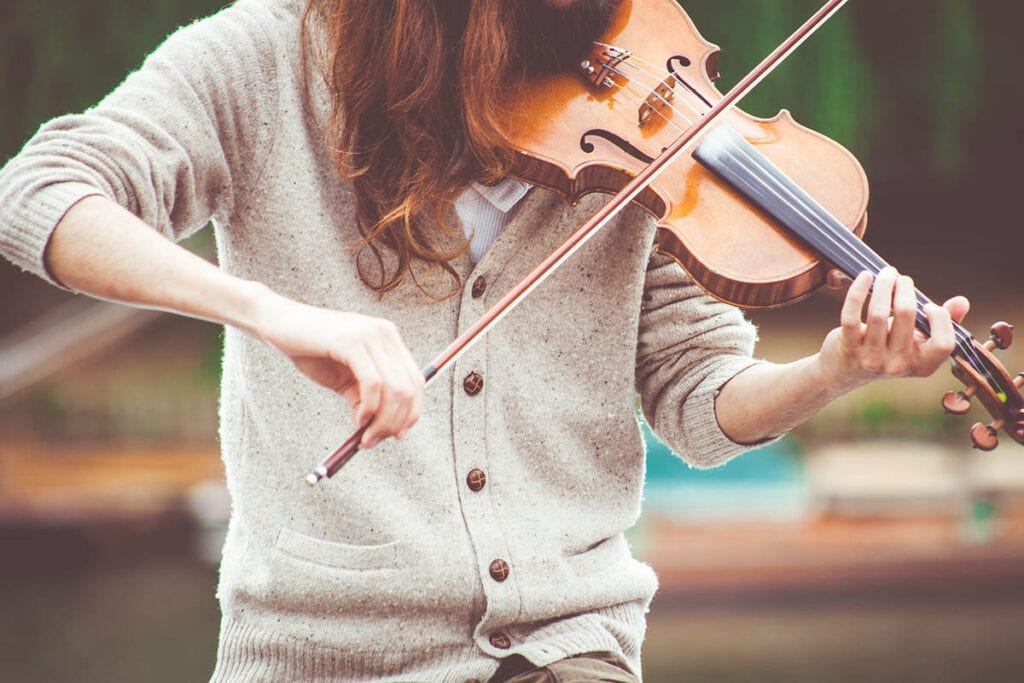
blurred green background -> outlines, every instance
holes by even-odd
[[[1024,621],[1024,483],[1020,448],[1007,443],[994,459],[981,460],[964,447],[969,422],[942,417],[937,399],[956,382],[948,375],[924,381],[885,383],[843,399],[777,447],[758,452],[710,474],[687,470],[652,439],[644,518],[630,536],[635,551],[657,568],[664,584],[654,606],[645,657],[647,680],[855,680],[1001,681],[1024,669],[1019,633]],[[220,330],[202,323],[166,318],[114,322],[128,330],[55,374],[40,377],[0,401],[0,679],[15,681],[204,681],[212,670],[218,618],[213,593],[217,544],[216,392]],[[766,117],[788,107],[797,120],[840,141],[861,158],[872,184],[868,242],[936,299],[964,292],[976,304],[968,326],[981,335],[996,318],[1024,320],[1020,267],[1024,238],[1017,210],[1018,161],[1024,148],[1024,94],[1017,85],[1024,54],[1018,35],[1024,6],[998,0],[863,0],[851,3],[759,88],[743,108]],[[175,27],[216,10],[223,4],[201,0],[5,0],[0,7],[0,161],[12,156],[43,120],[89,107],[124,78]],[[724,48],[719,64],[725,89],[818,7],[807,0],[693,0],[684,4],[705,37]],[[0,363],[37,330],[40,317],[90,325],[101,315],[3,262],[0,266]],[[786,311],[755,314],[763,340],[758,353],[779,362],[813,352],[837,317],[837,298],[824,293]],[[1017,349],[1005,357],[1011,370],[1024,366]],[[208,233],[192,244],[208,250]]]

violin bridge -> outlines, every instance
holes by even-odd
[[[670,109],[675,92],[673,88],[676,81],[675,75],[670,75],[656,88],[647,97],[639,109],[639,125],[644,128],[658,113],[664,120],[669,117],[663,110]]]

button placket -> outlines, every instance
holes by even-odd
[[[511,648],[511,642],[501,626],[514,622],[521,609],[521,600],[516,579],[512,574],[510,556],[505,537],[497,524],[490,494],[492,490],[488,460],[486,425],[487,386],[493,379],[488,377],[486,362],[487,340],[486,335],[455,362],[452,377],[453,435],[455,473],[458,478],[458,494],[467,531],[476,554],[482,586],[488,609],[474,630],[478,645],[486,650],[498,647],[491,642],[492,635],[500,632]],[[474,298],[472,288],[466,288],[460,301],[458,326],[461,331],[474,324],[487,309],[483,296]],[[481,276],[472,272],[466,280],[475,283]]]

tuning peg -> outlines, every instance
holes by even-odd
[[[973,447],[979,450],[986,451],[993,451],[998,445],[998,431],[1003,425],[1003,420],[998,420],[989,425],[985,425],[981,423],[977,423],[971,428],[970,436]]]
[[[1012,437],[1023,444],[1024,444],[1024,409],[1017,412],[1015,421],[1014,421],[1012,426],[1008,430]]]
[[[1002,350],[1008,349],[1012,345],[1013,339],[1013,326],[1005,322],[996,322],[990,329],[990,340],[984,344],[989,351],[995,348]]]
[[[945,412],[955,415],[963,415],[969,412],[971,408],[970,399],[975,393],[976,387],[967,387],[964,391],[957,392],[951,391],[946,393],[942,399],[942,406]]]

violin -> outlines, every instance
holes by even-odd
[[[772,119],[759,119],[731,107],[689,156],[683,156],[633,200],[659,221],[659,251],[675,259],[700,287],[716,298],[743,308],[774,308],[800,301],[821,286],[832,268],[852,278],[865,269],[876,274],[888,263],[859,239],[867,225],[868,181],[857,159],[836,142],[795,122],[785,109]],[[556,191],[572,203],[591,191],[616,193],[724,98],[715,87],[719,47],[704,40],[684,10],[673,0],[622,0],[609,30],[579,64],[579,74],[556,74],[518,89],[511,98],[518,103],[507,123],[511,138],[521,153],[519,174],[526,180]],[[996,448],[1000,429],[1024,445],[1024,372],[1012,378],[991,352],[1011,346],[1013,327],[1001,321],[992,326],[989,340],[979,344],[966,329],[955,323],[956,348],[952,356],[953,373],[967,388],[944,395],[941,405],[948,413],[962,415],[970,410],[969,398],[976,397],[994,418],[990,425],[975,424],[969,432],[973,446],[984,451]],[[923,308],[930,300],[918,290],[917,329],[930,334]],[[839,3],[827,3],[820,13],[838,9]],[[537,126],[535,117],[553,124]]]
[[[868,181],[858,160],[838,143],[797,123],[785,109],[772,119],[756,118],[736,108],[736,103],[846,2],[830,0],[725,96],[715,88],[719,47],[703,39],[686,13],[674,0],[620,0],[607,31],[580,60],[575,73],[554,73],[511,88],[504,126],[518,157],[514,173],[528,182],[556,191],[572,204],[593,191],[615,196],[422,371],[428,381],[472,344],[629,202],[638,204],[658,221],[658,250],[673,259],[711,296],[742,308],[774,308],[800,301],[822,286],[833,268],[852,278],[864,270],[876,274],[888,264],[860,239],[867,225]],[[970,410],[970,398],[977,398],[994,419],[990,424],[975,423],[969,434],[975,449],[994,450],[1000,430],[1024,445],[1024,372],[1012,378],[992,352],[1012,344],[1012,326],[1001,322],[992,326],[990,339],[980,344],[964,327],[954,323],[956,345],[951,357],[953,374],[966,388],[945,394],[941,403],[946,412],[961,415]],[[306,478],[312,484],[332,475],[358,451],[359,430]],[[916,326],[926,336],[931,330],[922,309],[931,300],[918,290]]]

